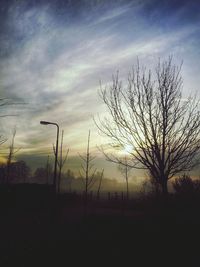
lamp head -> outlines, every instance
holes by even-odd
[[[45,125],[51,124],[49,123],[51,122],[44,121],[40,121],[40,124]]]

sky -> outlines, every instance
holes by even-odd
[[[105,107],[98,95],[99,81],[104,87],[112,81],[112,75],[118,71],[121,79],[126,79],[128,73],[138,57],[141,62],[149,68],[153,67],[159,58],[166,59],[169,55],[173,55],[175,63],[180,64],[183,60],[182,74],[184,82],[183,94],[188,95],[199,91],[200,80],[200,1],[171,0],[136,0],[130,1],[78,0],[56,0],[52,1],[44,0],[0,0],[0,98],[4,98],[9,105],[0,107],[0,135],[9,140],[0,148],[1,158],[6,154],[14,126],[17,130],[15,145],[21,148],[15,157],[25,160],[35,168],[44,164],[48,155],[52,156],[52,143],[55,143],[56,127],[40,125],[40,120],[57,122],[64,131],[64,139],[65,147],[70,149],[68,167],[77,170],[80,166],[80,161],[78,153],[84,153],[86,149],[88,131],[91,130],[91,152],[97,156],[96,164],[99,169],[105,168],[106,175],[114,177],[118,175],[116,166],[106,162],[96,147],[109,141],[99,135],[93,120],[98,114],[103,117],[106,111]]]

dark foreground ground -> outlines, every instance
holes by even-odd
[[[126,201],[116,200],[89,200],[86,209],[83,197],[72,194],[65,194],[55,197],[49,187],[38,185],[21,185],[9,187],[0,187],[0,266],[64,266],[87,265],[92,262],[92,266],[114,266],[117,262],[122,266],[143,266],[144,261],[148,265],[158,263],[159,266],[181,266],[181,260],[189,266],[200,266],[200,196],[178,196],[172,195],[167,199],[151,196],[144,198]],[[175,258],[179,261],[178,265],[174,263]]]

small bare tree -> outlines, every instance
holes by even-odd
[[[14,129],[13,133],[13,137],[9,148],[9,152],[7,160],[6,169],[4,176],[4,183],[8,183],[9,181],[10,167],[13,155],[19,151],[19,149],[15,150],[14,147],[14,141],[16,133],[16,129]],[[2,109],[4,110],[6,106],[20,105],[24,105],[26,103],[21,102],[17,102],[12,100],[13,99],[5,98],[0,98],[0,118],[11,117],[19,116],[16,114],[2,114]],[[1,145],[7,141],[1,134],[0,137],[0,145]]]
[[[104,170],[103,168],[99,178],[99,183],[97,191],[97,197],[99,200],[100,196],[100,192],[103,178],[104,174]]]
[[[16,128],[14,128],[12,135],[11,143],[10,143],[8,156],[7,159],[6,169],[7,167],[6,176],[6,184],[9,183],[10,175],[10,168],[14,155],[21,149],[19,148],[15,148],[14,145],[16,133]]]
[[[60,154],[57,161],[58,168],[59,170],[58,174],[57,189],[59,194],[60,192],[61,178],[62,174],[62,170],[66,162],[68,157],[69,150],[68,148],[64,156],[63,155],[63,142],[64,130],[62,130],[61,138],[60,149]],[[54,154],[56,154],[56,150],[54,144],[53,147]]]
[[[161,187],[164,194],[168,194],[168,180],[177,174],[184,171],[188,171],[195,167],[199,162],[200,138],[200,124],[199,99],[190,97],[183,100],[182,93],[182,78],[180,74],[181,66],[174,65],[171,57],[166,61],[162,62],[158,62],[155,72],[141,68],[139,62],[133,68],[128,77],[127,85],[124,87],[117,74],[113,79],[112,85],[108,88],[100,89],[100,96],[107,107],[109,112],[108,117],[102,120],[100,118],[96,123],[101,133],[113,140],[111,148],[119,147],[122,149],[127,145],[132,146],[132,151],[129,152],[129,166],[134,168],[148,170],[150,175]],[[106,153],[104,148],[104,153],[108,160],[118,163],[124,164],[116,154],[110,154]]]
[[[88,137],[87,150],[86,155],[79,155],[83,162],[83,164],[81,164],[81,167],[82,171],[80,171],[80,176],[82,177],[85,189],[84,191],[85,193],[85,202],[87,203],[88,196],[88,192],[94,184],[95,182],[94,176],[95,178],[96,169],[94,169],[94,165],[92,162],[95,158],[95,157],[91,155],[90,150],[90,131],[89,129]]]
[[[122,165],[120,162],[118,166],[119,170],[124,177],[126,182],[126,196],[128,201],[129,197],[129,175],[132,168],[129,166],[128,161],[126,156],[122,159],[120,160],[124,163]]]
[[[46,167],[46,184],[49,184],[49,180],[52,174],[52,167],[50,163],[50,158],[48,154],[47,158]]]

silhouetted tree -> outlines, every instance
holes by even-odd
[[[86,155],[79,155],[83,162],[82,166],[81,164],[82,172],[80,170],[80,176],[82,177],[85,189],[85,200],[87,204],[88,193],[88,190],[92,187],[96,180],[94,179],[96,171],[96,169],[93,170],[94,165],[92,162],[95,158],[95,157],[91,155],[90,150],[90,132],[89,130],[88,139],[87,150]]]
[[[143,194],[153,194],[153,196],[159,196],[159,195],[161,192],[161,187],[159,183],[157,183],[157,182],[151,175],[147,175],[149,176],[142,182],[142,187],[140,191]]]
[[[51,179],[52,177],[52,167],[49,160],[49,155],[47,156],[46,169],[46,183],[49,184],[50,177]]]
[[[6,180],[6,184],[9,183],[10,173],[10,167],[15,153],[16,154],[20,149],[21,148],[17,148],[15,149],[14,145],[16,133],[16,129],[15,127],[13,131],[11,143],[9,147],[9,152],[7,160],[7,167]]]
[[[18,116],[15,114],[4,114],[6,113],[2,112],[3,109],[3,112],[6,106],[20,105],[24,104],[22,105],[26,104],[22,102],[13,101],[13,99],[6,98],[0,97],[0,118],[11,117]],[[5,139],[1,134],[0,137],[0,145],[1,145],[7,141],[6,137]]]
[[[103,177],[104,173],[104,169],[102,169],[102,171],[99,176],[99,183],[97,191],[97,197],[99,200],[100,196],[100,193],[102,182]],[[99,174],[98,172],[97,175]]]
[[[6,174],[7,173],[6,169],[7,171],[6,164],[2,163],[0,166],[0,183],[3,184],[5,183],[6,179]]]
[[[67,184],[69,190],[71,193],[72,186],[72,182],[75,178],[74,173],[69,169],[68,169],[66,174]]]
[[[41,183],[46,183],[46,168],[42,167],[40,167],[36,169],[34,173],[34,178],[36,182]]]
[[[12,183],[16,183],[20,182],[25,183],[28,179],[30,176],[30,168],[25,162],[21,160],[22,161],[11,162],[9,168],[9,182]],[[7,172],[7,164],[5,167]]]
[[[124,87],[117,74],[113,79],[113,83],[109,88],[101,89],[100,94],[103,101],[107,106],[110,116],[102,120],[100,119],[96,123],[101,133],[114,140],[110,147],[123,149],[127,145],[132,146],[132,151],[129,152],[128,166],[135,168],[147,170],[156,182],[161,185],[163,194],[168,194],[168,180],[180,172],[190,170],[200,162],[198,156],[200,145],[200,116],[198,108],[199,101],[195,98],[182,99],[182,78],[180,74],[181,66],[172,65],[172,56],[166,61],[158,63],[153,74],[151,70],[147,71],[145,68],[141,68],[138,62],[129,75],[127,85]],[[116,155],[107,153],[102,149],[108,160],[118,163],[123,164],[122,160]]]
[[[5,139],[1,134],[0,137],[0,145],[1,145],[7,141],[7,139]]]
[[[61,180],[62,170],[66,162],[68,156],[69,150],[68,148],[65,154],[65,156],[63,156],[63,142],[64,130],[62,130],[61,140],[60,147],[60,154],[57,161],[59,171],[58,174],[57,189],[59,194],[60,192],[60,188]],[[55,146],[53,146],[54,154],[56,153]]]
[[[129,198],[129,174],[132,168],[128,165],[127,157],[126,156],[120,160],[124,163],[122,165],[121,162],[118,166],[119,171],[121,172],[125,179],[126,183],[126,196],[128,200]]]
[[[27,182],[29,178],[31,173],[31,169],[30,168],[26,163],[27,162],[20,160],[22,161],[19,161],[15,162],[15,165],[19,173],[19,177],[20,177],[22,182],[25,183]]]

